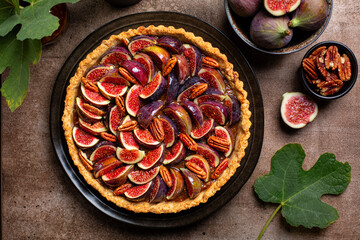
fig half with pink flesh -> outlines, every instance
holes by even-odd
[[[202,112],[205,116],[209,118],[213,118],[217,123],[221,125],[225,125],[227,121],[228,117],[228,109],[221,103],[213,101],[208,101],[200,104],[200,108]]]
[[[169,118],[164,115],[159,116],[159,118],[161,122],[163,127],[165,137],[164,138],[164,143],[166,148],[173,146],[174,143],[178,134],[178,131],[176,126],[174,122]]]
[[[151,148],[152,149],[158,147],[160,144],[160,142],[156,140],[148,129],[144,129],[139,127],[136,127],[133,132],[135,140],[141,145],[147,148]]]
[[[145,152],[141,150],[135,149],[128,150],[128,149],[118,147],[116,150],[116,155],[119,160],[124,163],[129,164],[134,164],[140,162],[145,156]]]
[[[95,178],[98,178],[118,167],[123,164],[122,163],[122,162],[118,160],[115,156],[109,156],[111,157],[101,159],[94,164],[93,169],[93,173]]]
[[[204,102],[209,101],[214,101],[221,102],[225,99],[225,95],[219,90],[214,88],[210,88],[210,86],[203,94],[198,97],[194,99],[194,103],[198,104],[199,105]]]
[[[151,181],[147,183],[139,186],[136,186],[132,187],[125,192],[124,194],[128,200],[137,202],[139,201],[143,201],[147,200],[152,190],[153,184],[153,182]]]
[[[176,73],[177,71],[178,78],[180,85],[184,83],[185,79],[187,79],[190,75],[190,70],[189,65],[187,60],[183,55],[177,54],[178,55],[173,55],[176,57],[177,61],[177,63],[175,67]]]
[[[121,63],[121,67],[125,68],[142,86],[144,86],[148,83],[149,77],[148,73],[145,67],[140,63],[134,60],[126,60]]]
[[[170,56],[169,52],[165,49],[159,46],[153,45],[154,46],[147,47],[142,50],[142,51],[150,56],[154,63],[156,67],[160,70],[162,70],[170,58]]]
[[[226,95],[224,100],[223,103],[228,109],[229,111],[229,125],[231,125],[236,123],[240,121],[241,113],[241,109],[240,104],[236,97],[232,95]]]
[[[119,134],[119,139],[124,148],[129,149],[127,150],[135,149],[139,149],[139,146],[135,139],[132,131],[121,131]],[[121,124],[132,121],[131,120],[131,119],[129,115],[128,115],[124,117]]]
[[[181,102],[189,99],[190,95],[192,94],[194,89],[196,88],[201,84],[207,84],[207,83],[204,79],[196,78],[198,77],[194,77],[190,78],[181,86],[179,90],[179,94],[176,101]]]
[[[196,153],[204,157],[209,163],[211,167],[216,167],[219,165],[220,159],[220,155],[213,149],[208,145],[203,143],[198,143],[198,147]]]
[[[155,101],[159,99],[166,89],[166,81],[164,77],[162,75],[160,71],[155,75],[155,76],[141,91],[139,96],[143,99],[149,101]]]
[[[85,102],[82,98],[78,97],[76,99],[76,108],[79,115],[85,118],[93,121],[97,121],[102,119],[102,117],[101,115],[97,115],[90,112],[83,107],[83,106]]]
[[[93,162],[96,162],[100,160],[101,159],[107,158],[113,156],[115,156],[116,150],[115,144],[108,142],[105,143],[100,143],[96,148],[91,154],[90,156],[90,160]]]
[[[198,73],[198,76],[203,79],[204,79],[208,82],[209,86],[210,87],[215,88],[219,90],[224,93],[225,91],[225,84],[222,76],[216,69],[205,67],[202,67]]]
[[[142,50],[143,48],[151,46],[155,44],[156,42],[156,38],[151,36],[141,35],[133,38],[128,45],[128,48],[130,52],[133,56],[138,52]]]
[[[202,186],[201,180],[192,172],[190,171],[186,168],[180,168],[181,171],[184,179],[188,195],[190,199],[194,199],[195,198],[200,194]]]
[[[143,86],[136,84],[131,87],[128,92],[125,99],[125,104],[126,110],[131,116],[136,117],[139,110],[141,106],[141,101],[139,96],[141,91],[143,88]]]
[[[110,100],[103,96],[100,92],[96,92],[84,87],[84,84],[81,83],[81,92],[83,97],[89,102],[97,106],[105,106],[109,104],[110,102]]]
[[[185,133],[189,135],[191,134],[192,125],[190,117],[186,110],[178,103],[173,102],[168,105],[163,111],[165,115],[171,119],[175,124],[180,132]]]
[[[209,118],[207,119],[206,119],[201,127],[199,127],[192,129],[191,133],[191,137],[196,140],[200,139],[204,139],[208,137],[212,132],[213,131],[215,126],[215,122],[214,119],[210,118]]]
[[[174,72],[170,72],[167,77],[167,82],[166,99],[166,104],[168,104],[175,100],[178,94],[179,86],[179,82]]]
[[[172,181],[172,185],[170,189],[168,190],[166,198],[168,200],[172,200],[174,199],[181,194],[184,189],[184,180],[179,170],[175,168],[170,168],[169,170]]]
[[[272,15],[277,17],[280,16],[284,15],[297,9],[299,6],[301,2],[301,0],[264,0],[264,5],[266,10]]]
[[[166,145],[162,144],[160,146],[154,149],[148,151],[143,159],[139,162],[137,164],[139,168],[146,170],[158,165],[163,162],[165,154],[165,146]]]
[[[106,132],[107,130],[106,126],[102,123],[104,122],[99,121],[92,123],[86,121],[81,118],[79,118],[78,123],[79,121],[79,126],[84,130],[89,133],[95,135],[95,136],[100,134],[102,132]]]
[[[234,135],[230,129],[226,127],[220,126],[216,126],[214,132],[216,136],[221,138],[224,139],[228,140],[230,143],[230,147],[228,151],[223,154],[227,157],[229,157],[230,156],[234,148],[235,139]]]
[[[191,118],[195,124],[196,127],[200,127],[202,126],[204,122],[204,118],[199,106],[193,102],[191,101],[186,100],[181,103],[181,104],[189,114]]]
[[[176,164],[183,160],[185,158],[186,154],[186,149],[182,142],[181,141],[177,141],[171,148],[166,150],[165,154],[165,158],[163,162],[164,165],[171,164]]]
[[[120,124],[122,120],[122,116],[120,111],[116,104],[114,106],[110,108],[108,115],[108,127],[112,134],[113,133],[116,137],[117,135],[117,130],[120,125]]]
[[[137,53],[134,57],[133,59],[138,62],[140,63],[144,66],[147,71],[148,75],[148,82],[150,82],[153,78],[155,75],[155,69],[154,64],[151,58],[147,54],[143,53]]]
[[[100,64],[104,65],[107,64],[111,64],[117,67],[121,64],[122,61],[127,60],[131,60],[131,53],[124,47],[118,46],[120,47],[115,47],[106,52],[101,58],[100,63]]]
[[[128,177],[130,181],[136,184],[143,184],[147,183],[151,181],[158,175],[160,170],[160,166],[147,170],[135,170],[128,174]]]
[[[182,47],[182,43],[177,39],[173,37],[169,36],[161,36],[157,41],[157,45],[158,45],[173,53],[178,54],[181,52]]]
[[[145,105],[140,108],[137,114],[137,119],[140,126],[145,129],[148,128],[149,125],[152,120],[156,114],[160,111],[164,104],[162,100],[158,100],[153,102],[152,102]]]
[[[202,61],[202,57],[201,53],[197,47],[193,45],[187,44],[183,44],[182,53],[187,59],[189,64],[190,74],[192,76],[196,76],[198,73],[201,67]]]
[[[118,74],[117,75],[111,76],[106,76],[100,79],[97,83],[99,89],[103,96],[104,96],[109,99],[124,95],[130,85],[130,83],[124,78]]]
[[[205,182],[208,182],[210,179],[210,166],[208,162],[205,158],[198,154],[193,154],[195,155],[190,155],[185,158],[185,162],[189,162],[194,163],[199,167],[205,172],[205,177],[204,175],[201,179]]]
[[[83,148],[89,148],[95,146],[99,141],[99,139],[93,135],[80,128],[76,126],[74,126],[72,131],[72,135],[75,142],[78,147]]]
[[[162,178],[158,175],[153,181],[154,184],[152,190],[150,194],[150,198],[149,199],[150,203],[156,203],[164,201],[166,197],[167,189],[166,185]]]
[[[101,177],[103,182],[107,185],[111,187],[115,187],[119,186],[123,184],[127,181],[127,177],[129,173],[133,170],[134,165],[125,165],[127,166],[122,166],[113,170],[112,171],[105,174]]]
[[[85,75],[86,79],[91,81],[93,82],[97,81],[102,78],[102,77],[110,72],[112,72],[115,70],[115,66],[110,64],[106,65],[98,65],[93,67],[89,69]]]

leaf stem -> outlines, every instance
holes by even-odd
[[[260,240],[262,237],[265,231],[272,220],[280,209],[281,209],[282,205],[281,203],[277,208],[272,214],[264,226],[262,230],[259,235],[258,234],[257,240]]]

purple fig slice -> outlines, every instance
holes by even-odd
[[[103,182],[107,185],[111,187],[115,187],[119,186],[123,184],[127,181],[127,176],[133,169],[134,165],[127,165],[115,169],[112,171],[105,174],[101,177]]]
[[[147,71],[148,75],[148,82],[150,82],[153,78],[155,75],[155,69],[154,64],[151,58],[147,54],[143,53],[137,53],[134,57],[133,59],[138,62],[140,63],[144,66]]]
[[[76,126],[74,126],[72,132],[73,138],[77,146],[81,148],[87,148],[95,146],[99,141],[100,140],[93,135]]]
[[[102,77],[108,73],[113,71],[115,68],[115,66],[110,64],[106,65],[98,65],[93,67],[88,70],[85,76],[87,80],[89,80],[93,82],[97,81],[102,78]]]
[[[115,156],[116,150],[116,149],[115,145],[109,142],[105,144],[102,144],[99,146],[91,153],[90,157],[90,161],[95,162],[99,161],[101,159],[107,158],[113,156]]]
[[[155,75],[155,76],[142,90],[139,96],[143,99],[150,101],[155,101],[159,99],[166,89],[166,82],[165,78],[162,75],[160,71]]]
[[[100,79],[97,83],[99,89],[103,96],[104,96],[109,99],[114,98],[118,96],[123,96],[126,92],[130,84],[127,80],[119,75],[117,76],[106,76]]]
[[[146,170],[158,165],[163,162],[165,154],[165,146],[166,145],[162,144],[160,146],[152,150],[150,150],[147,152],[145,157],[139,162],[137,164],[139,168]]]
[[[155,44],[157,39],[151,36],[141,35],[142,36],[137,36],[133,38],[130,42],[128,46],[128,48],[130,52],[133,56],[138,52],[142,50],[143,48],[151,46]]]
[[[140,85],[133,85],[129,90],[126,96],[125,101],[125,106],[128,113],[129,114],[134,117],[136,117],[141,105],[141,101],[139,96],[141,91],[144,88]]]
[[[117,159],[113,156],[109,156],[111,157],[101,159],[94,164],[93,170],[93,174],[95,178],[98,178],[108,173],[114,169],[122,165],[122,162]]]
[[[166,104],[168,104],[172,102],[172,101],[176,99],[178,93],[179,87],[179,82],[174,72],[170,72],[167,77],[167,83],[166,100]]]
[[[106,132],[107,130],[107,129],[103,123],[104,122],[99,121],[92,123],[85,121],[81,118],[79,118],[78,123],[79,121],[79,126],[84,130],[89,133],[96,136],[100,134],[102,132]]]
[[[187,60],[183,55],[177,54],[178,55],[174,55],[177,59],[177,63],[175,67],[178,77],[178,78],[180,85],[184,83],[185,79],[187,79],[190,75],[190,70],[189,65]]]
[[[154,45],[154,46],[147,47],[142,50],[145,53],[149,55],[152,59],[156,67],[160,70],[162,70],[164,67],[166,63],[170,58],[170,56],[169,52],[165,49],[161,47],[157,46]]]
[[[215,125],[215,123],[214,119],[210,118],[209,118],[205,120],[203,125],[192,130],[191,132],[191,136],[194,140],[203,139],[207,138],[211,134],[214,129]]]
[[[101,115],[97,115],[90,112],[83,107],[83,106],[85,102],[82,98],[78,97],[76,99],[76,103],[77,111],[80,116],[82,116],[87,119],[97,121],[102,119],[102,117]]]
[[[120,125],[120,124],[122,120],[122,114],[117,106],[118,105],[114,105],[114,106],[110,108],[108,116],[108,127],[112,134],[113,133],[116,137],[117,135],[117,130]]]
[[[150,200],[149,198],[150,203],[156,203],[164,201],[166,197],[167,189],[165,182],[162,179],[159,175],[153,180],[154,184],[152,190],[150,194]]]
[[[224,153],[225,157],[229,157],[231,154],[233,150],[234,146],[234,142],[235,140],[233,132],[228,128],[227,127],[217,126],[214,131],[216,136],[220,137],[220,138],[228,140],[230,143],[230,147],[228,151]]]
[[[188,195],[190,199],[193,199],[197,197],[200,193],[202,188],[202,184],[200,179],[192,172],[185,168],[180,168],[181,171],[184,179]]]
[[[287,1],[281,0],[264,0],[264,5],[266,10],[272,15],[277,17],[280,16],[285,15],[285,14],[293,11],[299,7],[301,0],[285,0]]]
[[[123,148],[118,147],[116,150],[116,155],[118,159],[122,162],[126,164],[135,164],[141,161],[145,156],[145,152],[141,150],[135,149],[130,150]]]
[[[164,143],[166,148],[173,146],[174,143],[178,134],[178,131],[176,126],[174,122],[169,118],[163,115],[162,114],[159,118],[159,119],[162,123],[163,128],[165,135],[164,139]]]
[[[161,36],[157,41],[157,45],[160,46],[173,53],[178,54],[181,52],[182,47],[182,43],[177,39],[173,37],[169,36]]]
[[[115,67],[119,67],[122,61],[127,60],[131,60],[131,54],[125,47],[121,47],[115,47],[111,49],[104,54],[101,59],[100,64],[104,65],[105,64],[111,64],[115,66]]]
[[[204,118],[199,106],[193,102],[191,101],[186,100],[181,103],[181,104],[189,114],[191,118],[195,124],[196,127],[200,127],[202,126],[204,122]]]
[[[224,93],[225,91],[225,84],[222,75],[215,69],[206,67],[202,67],[198,73],[198,75],[199,77],[206,80],[211,88],[215,88],[219,90]]]
[[[191,120],[189,115],[187,112],[180,104],[173,102],[168,105],[163,111],[165,115],[171,119],[175,124],[180,132],[185,133],[189,135],[191,134],[192,126]]]
[[[209,163],[211,167],[216,167],[218,166],[220,161],[220,157],[218,153],[216,151],[206,144],[202,143],[198,143],[198,145],[197,154],[198,154],[204,157]]]
[[[152,149],[158,147],[160,144],[160,142],[156,140],[148,129],[143,129],[139,127],[136,127],[133,132],[134,134],[135,139],[139,144]]]
[[[167,200],[172,200],[174,199],[181,194],[184,189],[184,181],[182,176],[179,170],[175,168],[170,168],[170,172],[169,170],[171,176],[172,182],[173,183],[171,187],[168,191],[166,196]]]
[[[195,155],[190,155],[185,158],[185,162],[187,163],[190,162],[195,164],[203,170],[205,171],[205,176],[202,176],[201,178],[204,182],[208,182],[210,179],[210,166],[208,162],[205,158],[198,154],[193,154]]]
[[[176,164],[183,160],[184,159],[186,155],[186,151],[185,147],[181,141],[177,141],[172,147],[171,149],[167,149],[165,153],[165,158],[163,163],[164,165],[171,164]]]
[[[149,77],[148,73],[145,67],[140,63],[134,60],[126,60],[121,63],[121,67],[125,68],[142,86],[144,86],[148,83]]]
[[[145,129],[148,128],[149,125],[152,120],[156,114],[160,111],[164,104],[162,100],[159,100],[152,102],[145,105],[140,108],[137,114],[137,116],[138,122],[141,127]]]
[[[226,96],[223,103],[228,109],[229,111],[229,125],[235,124],[236,123],[240,121],[241,113],[240,103],[239,102],[235,96],[231,95],[226,95]]]
[[[135,149],[139,149],[139,146],[135,139],[132,131],[121,131],[119,134],[119,139],[124,148],[128,149],[129,150]],[[123,124],[127,122],[131,121],[131,119],[129,115],[125,116],[121,124]]]
[[[128,177],[130,181],[136,184],[143,184],[147,183],[151,181],[158,175],[160,170],[160,166],[147,170],[135,170],[130,173],[129,173]]]
[[[204,102],[209,101],[214,101],[221,102],[225,99],[225,95],[219,90],[214,88],[208,88],[202,95],[194,99],[194,103],[198,104],[199,105]]]
[[[204,79],[196,78],[198,77],[193,77],[189,79],[180,87],[179,92],[179,94],[176,101],[181,102],[189,99],[190,95],[192,94],[194,89],[196,88],[201,84],[207,84],[207,83]]]
[[[212,101],[208,101],[200,104],[200,108],[204,115],[209,118],[213,118],[217,123],[221,125],[225,125],[228,117],[228,109],[222,104],[218,102]]]
[[[190,71],[190,75],[194,77],[195,76],[197,75],[201,67],[202,60],[202,56],[201,53],[198,48],[192,45],[188,44],[183,44],[182,54],[187,58],[189,65]]]
[[[100,93],[98,92],[92,91],[87,88],[86,89],[82,83],[81,84],[81,92],[84,98],[89,102],[97,106],[105,106],[109,104],[110,102],[109,100]]]
[[[133,201],[139,202],[142,201],[146,201],[148,198],[152,190],[153,186],[154,183],[151,181],[147,183],[142,185],[132,187],[125,192],[124,194],[128,200]]]

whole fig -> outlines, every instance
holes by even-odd
[[[263,0],[229,0],[230,7],[232,8],[232,9],[238,16],[243,17],[249,17],[253,16],[258,12],[261,7]]]
[[[288,26],[289,19],[286,15],[279,17],[275,17],[263,10],[256,14],[251,23],[250,28],[250,37],[255,44],[260,47],[267,49],[275,49],[280,48],[288,44],[291,40],[293,36],[293,31]]]
[[[301,4],[293,15],[292,19],[289,23],[289,26],[294,28],[297,27],[302,30],[307,31],[311,31],[319,29],[323,24],[326,20],[329,13],[329,8],[326,0],[301,0]]]

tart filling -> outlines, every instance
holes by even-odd
[[[148,26],[130,30],[112,36],[89,54],[80,64],[67,89],[64,113],[62,118],[65,135],[71,157],[86,181],[107,199],[118,206],[134,212],[175,213],[204,203],[220,189],[234,174],[244,156],[250,134],[250,114],[247,93],[227,57],[209,43],[185,30],[162,26]]]

